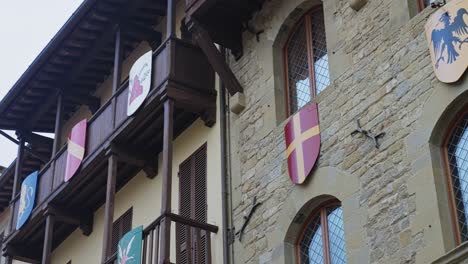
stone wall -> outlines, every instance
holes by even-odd
[[[347,1],[331,0],[324,1],[324,7],[331,72],[333,83],[313,100],[319,104],[321,135],[321,153],[317,167],[303,186],[293,186],[288,177],[283,130],[285,124],[283,71],[281,63],[281,49],[291,26],[316,1],[284,0],[270,0],[251,22],[255,28],[265,30],[258,41],[249,33],[244,34],[244,56],[238,61],[231,61],[231,65],[245,90],[247,106],[243,113],[230,115],[233,225],[238,232],[244,221],[244,216],[249,212],[254,196],[263,203],[256,212],[247,227],[242,241],[236,240],[233,245],[234,263],[294,263],[294,244],[300,225],[293,219],[300,213],[309,212],[319,201],[331,196],[338,198],[342,202],[348,263],[430,263],[455,247],[451,227],[439,150],[440,135],[434,135],[433,129],[446,127],[449,121],[440,119],[468,87],[465,80],[453,85],[445,85],[435,80],[423,27],[432,10],[428,9],[410,19],[408,1],[392,0],[371,0],[358,12],[351,9]],[[370,140],[349,134],[356,128],[356,120],[360,120],[362,126],[375,132],[385,132],[380,149],[376,150]]]

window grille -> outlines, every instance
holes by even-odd
[[[299,241],[298,248],[299,264],[347,264],[346,253],[346,248],[344,235],[342,209],[340,205],[336,205],[327,206],[320,208],[307,222]]]
[[[324,16],[322,7],[318,7],[306,14],[298,23],[289,38],[284,49],[285,55],[287,86],[288,110],[288,114],[292,114],[311,101],[311,99],[325,89],[330,83],[329,67],[324,20]]]

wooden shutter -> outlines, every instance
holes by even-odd
[[[131,208],[115,221],[114,221],[112,229],[112,237],[111,252],[112,254],[116,252],[117,250],[119,240],[127,233],[132,230],[132,224],[133,208]]]
[[[206,144],[205,144],[179,165],[179,215],[193,219],[200,222],[207,223],[207,155]],[[204,235],[200,237],[200,241],[196,241],[196,237],[192,230],[186,226],[178,224],[176,227],[177,263],[183,264],[188,263],[195,263],[198,256],[203,260],[205,259],[206,245],[206,239]],[[197,243],[201,243],[201,252],[196,252]]]

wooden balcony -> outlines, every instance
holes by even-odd
[[[160,237],[161,220],[165,217],[167,217],[175,224],[176,236],[181,238],[180,234],[184,231],[187,236],[183,236],[183,239],[173,239],[174,243],[171,246],[175,247],[176,251],[176,260],[171,259],[171,263],[183,263],[187,264],[198,263],[212,264],[211,235],[218,232],[218,227],[210,224],[203,223],[174,214],[171,214],[159,217],[152,223],[145,228],[143,232],[143,241],[142,264],[147,264],[160,263],[160,244],[165,242]],[[106,262],[106,264],[112,264],[117,263],[117,253],[114,253]]]
[[[191,44],[178,39],[167,39],[153,54],[153,66],[151,91],[142,107],[134,116],[128,117],[127,112],[128,81],[124,82],[111,99],[98,110],[88,122],[86,153],[80,169],[71,181],[64,182],[66,159],[66,145],[40,170],[37,190],[36,205],[28,222],[22,229],[12,232],[6,239],[4,250],[18,260],[39,261],[45,232],[45,215],[51,212],[57,215],[53,239],[53,248],[55,248],[79,226],[85,235],[92,232],[93,212],[103,205],[105,198],[107,163],[107,156],[110,151],[118,151],[124,157],[133,157],[132,162],[125,159],[119,160],[117,174],[117,190],[127,183],[138,171],[143,169],[149,177],[154,177],[157,170],[157,155],[162,149],[163,106],[162,102],[168,98],[173,99],[175,107],[174,116],[174,136],[180,135],[196,118],[202,118],[208,126],[214,125],[216,113],[216,92],[214,88],[214,72],[201,50]],[[19,195],[13,201],[13,223],[16,223],[17,213],[19,205]]]

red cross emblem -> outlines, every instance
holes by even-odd
[[[302,184],[310,173],[317,161],[320,151],[320,134],[318,114],[318,108],[316,103],[311,103],[311,104],[303,108],[293,116],[291,118],[284,128],[286,145],[286,153],[288,164],[289,175],[293,183],[298,184]]]

